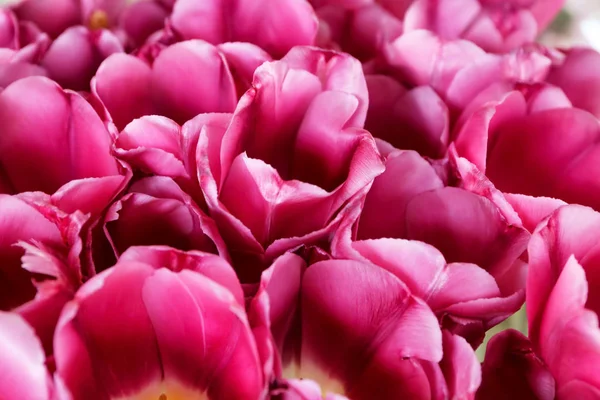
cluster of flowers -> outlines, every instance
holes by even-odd
[[[20,400],[197,399],[225,400],[600,399],[600,86],[600,54],[584,48],[559,51],[533,42],[561,8],[562,0],[24,0],[0,13],[0,397]],[[474,354],[488,330],[519,310],[526,300],[530,336],[509,329],[491,338],[483,365]]]

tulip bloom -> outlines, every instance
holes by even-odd
[[[304,0],[285,0],[273,1],[257,0],[252,2],[240,1],[209,0],[201,2],[194,0],[177,0],[170,18],[170,24],[175,32],[185,39],[201,39],[213,44],[228,42],[246,42],[254,44],[266,51],[274,57],[283,57],[293,46],[304,45],[312,45],[317,33],[318,22],[313,10],[308,2]]]
[[[233,271],[229,265],[217,256],[177,252],[163,248],[143,250],[127,256],[112,268],[94,277],[79,290],[74,300],[65,307],[57,328],[54,344],[59,394],[67,398],[77,399],[146,398],[227,399],[254,400],[264,397],[266,386],[256,345],[241,303],[241,289]]]
[[[256,281],[263,266],[288,249],[324,239],[333,227],[332,222],[349,199],[364,195],[375,176],[382,172],[383,166],[373,138],[361,128],[364,123],[368,102],[365,83],[359,62],[346,55],[309,48],[297,47],[280,61],[262,64],[255,73],[252,87],[241,99],[229,125],[224,128],[201,131],[197,156],[201,184],[209,210],[230,249],[236,249],[231,258],[253,265],[246,268],[247,279]]]
[[[414,297],[397,277],[381,268],[355,261],[343,260],[328,260],[317,262],[307,268],[301,258],[291,253],[278,258],[263,275],[259,291],[250,306],[250,312],[263,308],[267,311],[273,343],[278,350],[284,378],[313,379],[333,399],[335,393],[356,400],[377,398],[382,400],[404,398],[421,399],[472,398],[480,380],[480,370],[473,351],[464,339],[441,331],[435,316],[426,304]],[[291,400],[298,385],[295,381],[284,383]],[[305,383],[303,390],[310,390]]]
[[[596,234],[600,226],[600,214],[587,207],[576,205],[568,205],[558,209],[541,225],[533,236],[529,245],[529,260],[530,268],[527,284],[527,309],[530,336],[534,349],[546,363],[556,382],[556,399],[594,398],[600,395],[600,380],[596,367],[600,361],[600,329],[598,325],[600,306],[598,295],[600,265]]]
[[[0,137],[0,157],[3,169],[0,179],[0,192],[9,193],[17,193],[27,191],[42,191],[48,193],[53,193],[62,186],[76,179],[85,184],[86,178],[101,178],[120,175],[119,165],[110,152],[111,136],[91,105],[78,94],[61,89],[56,83],[41,77],[30,77],[15,82],[0,93],[0,123],[2,130]],[[35,103],[30,102],[32,98],[36,99]]]
[[[233,73],[241,75],[242,81],[250,81],[255,68],[270,57],[263,51],[249,44],[225,45],[218,47],[200,40],[192,40],[178,43],[161,50],[150,63],[132,55],[118,54],[111,56],[101,64],[92,84],[95,93],[104,105],[119,129],[123,129],[128,123],[141,116],[153,114],[165,115],[181,124],[201,113],[212,112],[232,112],[235,108],[238,98],[237,88]],[[227,61],[228,57],[234,60],[230,65]]]
[[[532,87],[526,87],[521,91],[510,91],[491,101],[486,102],[477,108],[465,119],[457,135],[456,146],[459,153],[483,170],[497,188],[503,192],[538,197],[549,197],[600,209],[600,182],[594,178],[598,151],[596,143],[600,135],[600,125],[597,118],[585,111],[571,107],[571,103],[560,89],[547,85],[537,85]]]
[[[407,31],[418,29],[427,29],[434,32],[442,38],[451,40],[461,38],[471,41],[488,51],[500,53],[507,52],[529,42],[533,42],[537,35],[541,33],[563,6],[565,0],[463,0],[458,7],[457,2],[452,0],[416,0],[406,12],[405,27]]]

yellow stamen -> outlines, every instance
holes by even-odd
[[[105,11],[101,10],[95,10],[91,15],[89,19],[88,26],[89,24],[90,29],[94,30],[101,29],[105,29],[109,27],[109,20],[108,15]]]

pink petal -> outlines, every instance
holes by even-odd
[[[441,359],[441,336],[436,319],[427,306],[410,296],[401,282],[392,275],[379,268],[352,261],[335,261],[317,262],[306,271],[302,287],[302,369],[305,377],[322,379],[332,377],[341,382],[351,398],[366,398],[363,396],[353,397],[352,392],[363,393],[365,388],[355,381],[365,368],[368,355],[371,360],[370,371],[396,370],[406,363],[401,358],[410,358],[409,363],[422,359],[436,362]],[[382,376],[376,380],[387,386],[390,391],[403,385],[402,373]],[[374,380],[362,382],[372,387]]]
[[[0,312],[0,355],[0,389],[5,397],[27,400],[51,400],[51,380],[45,365],[45,355],[41,345],[34,331],[22,318],[15,314]]]
[[[529,340],[519,332],[515,330],[507,330],[497,334],[488,342],[485,359],[482,368],[483,375],[482,384],[477,393],[477,400],[501,400],[509,398],[528,400],[550,400],[555,399],[555,384],[554,379],[543,362],[533,351]]]
[[[22,2],[15,10],[19,18],[33,22],[50,35],[56,37],[68,27],[79,23],[81,18],[80,11],[80,6],[78,2],[74,0],[61,0],[50,3],[45,0],[31,0]]]
[[[64,92],[58,85],[44,78],[30,77],[19,81],[11,85],[0,94],[0,122],[5,127],[0,143],[0,151],[6,176],[14,191],[40,190],[51,193],[70,180],[91,177],[99,177],[118,174],[117,165],[110,153],[111,139],[101,120],[91,106],[80,96],[71,92]],[[29,102],[30,97],[38,99],[36,104]]]
[[[386,158],[386,169],[380,176],[375,179],[366,199],[358,228],[358,238],[363,239],[386,237],[405,237],[406,231],[406,207],[415,195],[438,188],[442,188],[444,184],[430,164],[413,151],[395,151]]]
[[[245,399],[249,400],[259,398],[264,386],[262,374],[255,344],[242,307],[230,292],[201,275],[185,269],[177,274],[161,268],[145,282],[143,290],[143,299],[156,334],[165,379],[175,379],[188,386],[208,391],[209,397]],[[197,343],[190,348],[189,343]]]
[[[146,313],[142,296],[144,281],[156,271],[150,266],[139,263],[125,263],[92,278],[79,291],[75,300],[64,309],[56,331],[54,345],[57,373],[75,399],[103,399],[109,396],[133,395],[155,380],[160,380],[162,373],[159,353],[156,344],[156,339],[152,322]]]
[[[123,253],[129,246],[140,245],[167,245],[182,250],[199,250],[214,253],[223,248],[217,233],[211,225],[211,221],[173,181],[167,178],[157,177],[150,177],[139,181],[130,188],[130,193],[113,205],[109,211],[105,229],[117,253]]]
[[[42,62],[42,66],[47,70],[51,78],[64,87],[76,90],[89,90],[90,81],[103,59],[113,53],[124,51],[117,38],[111,33],[107,31],[97,34],[81,26],[77,26],[68,29],[53,41]],[[107,42],[113,44],[109,52],[102,54],[99,44],[106,46]],[[100,35],[104,36],[102,41],[95,38]]]
[[[92,82],[92,90],[99,98],[109,112],[114,122],[119,129],[123,129],[129,122],[144,115],[148,115],[156,113],[151,97],[151,67],[141,60],[130,55],[122,54],[116,54],[109,57],[100,65]]]
[[[234,110],[237,98],[234,82],[225,60],[216,47],[203,41],[193,40],[175,44],[162,51],[155,60],[152,69],[152,99],[160,114],[172,118],[181,124],[201,113],[208,112],[230,112]]]
[[[451,398],[464,399],[475,399],[475,394],[480,385],[482,378],[482,373],[480,365],[473,349],[467,341],[461,337],[452,334],[444,330],[443,335],[444,357],[440,364],[445,376]]]

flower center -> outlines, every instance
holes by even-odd
[[[209,400],[208,395],[207,394],[193,389],[172,381],[165,381],[152,384],[136,394],[130,396],[115,398],[112,400]]]
[[[101,10],[95,10],[90,16],[88,23],[89,28],[93,30],[104,29],[109,28],[109,20],[108,15],[105,11]]]

